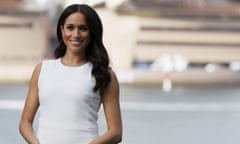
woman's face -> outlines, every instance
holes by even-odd
[[[90,40],[90,32],[84,15],[83,14],[79,12],[74,12],[76,13],[73,13],[67,17],[63,26],[61,26],[61,29],[63,40],[67,48],[67,52],[74,53],[80,53],[85,54],[86,48]]]

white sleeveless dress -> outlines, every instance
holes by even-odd
[[[40,144],[87,144],[98,136],[98,124],[97,126],[98,112],[100,107],[101,101],[100,97],[99,92],[94,92],[93,88],[95,85],[95,78],[91,75],[92,65],[90,62],[83,64],[85,65],[74,67],[66,66],[61,63],[61,59],[54,60],[43,60],[38,82],[39,94],[40,107],[39,124],[37,134]]]

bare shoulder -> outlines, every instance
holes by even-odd
[[[109,86],[110,89],[117,91],[119,90],[119,84],[116,73],[111,69],[110,70],[111,80]]]
[[[37,64],[36,65],[33,71],[32,78],[33,79],[37,79],[40,73],[42,65],[42,62],[40,62]]]
[[[117,83],[118,85],[118,81],[117,76],[113,69],[111,69],[109,70],[111,78],[111,82]]]
[[[34,72],[39,73],[40,73],[42,65],[42,62],[40,62],[37,64],[36,65],[34,69]]]
[[[34,71],[40,71],[42,66],[42,62],[38,62],[40,63],[36,64]]]

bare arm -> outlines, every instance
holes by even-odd
[[[32,124],[39,105],[38,92],[38,79],[41,67],[41,64],[38,64],[35,68],[30,81],[29,85],[28,94],[25,103],[22,115],[19,126],[19,130],[24,139],[30,144],[39,144],[39,142],[36,136],[35,136]]]
[[[122,127],[121,114],[119,100],[119,85],[116,77],[114,73],[112,71],[111,74],[111,81],[109,85],[106,90],[102,93],[102,99],[104,111],[107,123],[107,126],[108,130],[104,134],[100,136],[90,143],[91,144],[116,144],[120,142],[121,142],[122,136]]]

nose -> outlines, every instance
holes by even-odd
[[[73,36],[76,37],[80,37],[80,31],[77,29],[75,29],[73,33]]]

